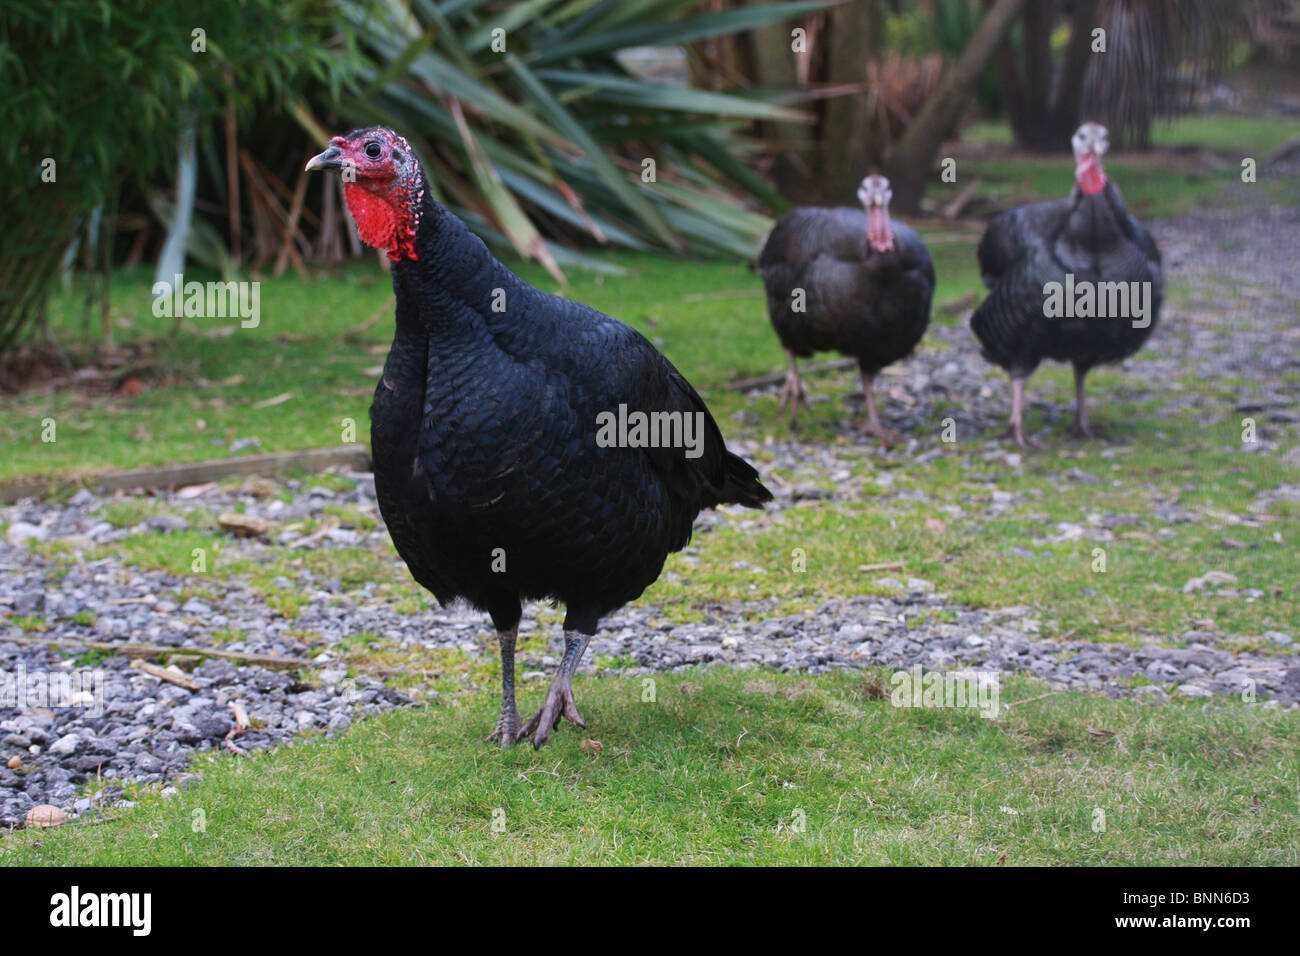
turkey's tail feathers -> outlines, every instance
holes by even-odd
[[[719,494],[719,503],[732,503],[753,508],[762,508],[765,503],[773,500],[773,494],[760,482],[758,472],[747,462],[731,452],[725,452],[724,469],[724,482]]]

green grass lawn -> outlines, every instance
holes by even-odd
[[[1300,124],[1283,118],[1228,114],[1181,116],[1168,123],[1157,123],[1152,130],[1152,145],[1158,149],[1165,147],[1186,148],[1191,147],[1237,153],[1262,160],[1288,140],[1300,133]],[[966,126],[962,134],[963,140],[977,143],[1012,144],[1012,134],[1009,124],[989,121],[977,121]]]
[[[963,452],[919,464],[882,461],[845,439],[822,404],[804,416],[802,437],[837,449],[845,470],[865,484],[860,499],[829,501],[722,525],[688,562],[676,555],[646,597],[673,619],[699,618],[711,602],[777,595],[794,608],[814,608],[830,598],[873,588],[857,566],[895,560],[963,603],[984,607],[1024,603],[1026,574],[1034,580],[1033,599],[1047,607],[1047,634],[1132,642],[1184,632],[1208,620],[1235,634],[1289,629],[1300,617],[1300,586],[1290,544],[1300,532],[1300,513],[1286,501],[1273,502],[1254,528],[1234,524],[1260,494],[1296,476],[1274,456],[1256,456],[1242,468],[1236,418],[1225,413],[1193,430],[1172,428],[1156,401],[1132,402],[1117,396],[1128,376],[1104,368],[1090,377],[1096,419],[1133,441],[1122,447],[1066,444],[1024,457],[1020,467],[992,458],[972,477]],[[0,431],[28,433],[26,440],[7,440],[9,477],[82,468],[126,467],[216,457],[226,452],[211,440],[256,436],[265,452],[338,442],[340,420],[356,420],[358,442],[367,443],[367,410],[374,372],[391,332],[387,315],[353,343],[342,336],[362,316],[391,307],[388,282],[367,263],[339,277],[304,283],[292,277],[264,286],[262,326],[206,342],[196,335],[179,336],[167,365],[213,382],[241,374],[242,384],[198,386],[183,376],[131,398],[116,396],[87,400],[72,392],[19,397],[0,417]],[[758,416],[758,434],[788,435],[774,398],[752,399],[719,386],[727,381],[780,368],[781,353],[765,316],[757,280],[743,265],[621,256],[628,275],[615,278],[576,273],[572,296],[628,320],[653,338],[702,389],[725,433],[735,411]],[[1219,516],[1203,522],[1161,525],[1158,531],[1120,528],[1107,551],[1107,573],[1096,574],[1088,541],[1047,543],[1023,558],[1009,553],[1015,546],[1053,535],[1059,522],[1084,523],[1095,513],[1147,516],[1159,500]],[[188,576],[194,546],[219,555],[223,535],[210,514],[185,533],[131,537],[112,546],[131,561]],[[380,580],[409,591],[412,608],[424,598],[392,557],[337,547],[326,556],[343,580]],[[939,302],[973,291],[978,281],[965,243],[951,237],[930,243],[941,274]],[[1212,568],[1228,571],[1265,596],[1249,602],[1181,592],[1185,581]],[[1069,369],[1049,364],[1034,376],[1031,395],[1067,407],[1073,393]],[[267,598],[291,608],[296,597],[269,584],[296,555],[285,554],[255,567],[226,567],[262,583]],[[761,446],[752,455],[762,471],[778,479],[834,484],[829,474],[799,474],[774,466]],[[925,521],[955,503],[971,513],[938,536],[924,530]],[[855,383],[846,374],[810,381],[838,407]],[[917,500],[873,492],[884,479],[927,496]],[[985,517],[993,487],[1016,498],[997,516]],[[58,443],[39,442],[40,421],[48,415],[61,423]],[[809,572],[792,574],[789,556],[796,546],[809,553]],[[1061,480],[1071,468],[1096,478],[1095,484]],[[259,410],[255,403],[288,392],[293,399]],[[1228,385],[1193,382],[1186,387],[1220,389],[1230,407]],[[1003,391],[1004,379],[990,369],[990,384]],[[1246,545],[1225,549],[1224,536]]]
[[[202,779],[174,797],[143,794],[138,809],[98,824],[13,834],[0,839],[0,862],[31,865],[502,864],[796,864],[1031,865],[1035,864],[1294,865],[1300,860],[1290,716],[1242,704],[1150,706],[1076,694],[1047,696],[1032,680],[1013,679],[1003,692],[1010,712],[988,720],[973,710],[893,708],[886,676],[857,674],[813,677],[719,671],[656,677],[652,703],[641,679],[580,679],[577,692],[599,752],[566,724],[540,754],[522,746],[504,754],[479,740],[495,721],[495,700],[484,692],[458,705],[393,712],[364,721],[340,739],[309,741],[273,753],[201,760]]]
[[[919,465],[884,465],[843,443],[843,469],[863,481],[864,494],[725,521],[685,553],[670,555],[663,574],[640,601],[659,607],[666,621],[702,620],[721,603],[779,597],[779,614],[815,609],[833,598],[863,593],[888,593],[858,566],[903,561],[906,575],[924,578],[962,605],[998,608],[1031,603],[1040,608],[1044,636],[1134,643],[1167,642],[1190,630],[1215,628],[1232,637],[1225,646],[1243,650],[1282,652],[1257,636],[1271,630],[1293,631],[1300,618],[1300,584],[1292,543],[1300,532],[1300,506],[1283,498],[1252,511],[1261,493],[1295,479],[1295,470],[1267,456],[1256,456],[1250,469],[1239,468],[1240,453],[1225,450],[1231,436],[1211,431],[1195,440],[1149,435],[1120,454],[1073,448],[1030,456],[1017,468],[996,459],[985,462],[978,481],[956,454]],[[303,566],[350,589],[374,581],[411,613],[431,603],[387,545],[382,552],[349,545],[302,552],[279,549],[257,558],[227,554],[225,535],[210,512],[192,507],[180,512],[192,525],[187,531],[137,533],[107,545],[78,549],[57,540],[32,546],[67,563],[114,557],[136,567],[166,571],[188,582],[185,597],[202,596],[230,576],[240,576],[286,618],[295,618],[302,595],[274,583]],[[1092,540],[1056,540],[1060,525],[1089,526],[1092,515],[1111,514],[1146,520],[1157,503],[1172,501],[1186,511],[1208,515],[1203,521],[1120,526],[1105,547],[1105,572],[1097,572]],[[1252,601],[1211,591],[1183,592],[1185,582],[1212,569],[1235,574],[1240,588],[1260,592]],[[169,508],[151,500],[126,500],[106,507],[105,520],[129,527]],[[808,477],[768,465],[762,448],[752,456],[770,481]],[[339,510],[343,526],[369,530],[377,517]],[[888,480],[900,491],[925,492],[925,499],[887,495],[875,482]],[[212,556],[209,568],[197,575],[191,568],[195,547]],[[996,514],[987,513],[993,489],[1014,498]],[[1096,477],[1098,484],[1060,480],[1066,469]],[[806,554],[806,571],[793,571],[791,555],[797,547]],[[925,522],[937,516],[945,521],[942,533],[926,529]],[[953,504],[967,511],[960,519],[937,509]],[[1059,383],[1063,402],[1069,385]]]
[[[1174,216],[1218,195],[1226,186],[1239,181],[1242,159],[1250,157],[1261,167],[1277,148],[1300,132],[1300,124],[1283,118],[1225,115],[1221,116],[1187,116],[1153,128],[1153,149],[1146,151],[1113,149],[1103,162],[1108,175],[1119,185],[1130,211],[1140,217]],[[957,155],[957,183],[938,185],[926,195],[937,203],[945,203],[966,187],[972,177],[980,177],[979,195],[1001,200],[1012,196],[1017,203],[1037,198],[1050,198],[1067,195],[1073,183],[1073,167],[1068,152],[1054,156],[1034,156],[1010,152],[1011,134],[1007,124],[976,122],[964,129],[962,146],[976,147],[968,160],[960,150]],[[1287,202],[1293,201],[1293,184],[1273,181],[1266,170],[1257,169],[1257,187]],[[1182,154],[1195,146],[1214,154],[1214,160]]]
[[[95,387],[25,393],[0,405],[0,482],[42,476],[72,476],[104,470],[229,457],[231,441],[256,437],[259,452],[341,444],[349,421],[356,424],[356,442],[367,444],[369,398],[391,337],[391,283],[369,257],[333,274],[317,274],[305,280],[292,275],[262,282],[260,326],[245,330],[236,319],[185,320],[178,335],[171,337],[173,319],[155,317],[150,307],[151,272],[143,269],[120,271],[112,279],[112,321],[119,344],[152,343],[148,355],[138,361],[143,392],[133,397]],[[601,257],[626,272],[618,277],[572,269],[566,294],[630,323],[655,341],[724,415],[743,400],[719,390],[728,381],[781,369],[783,357],[771,332],[758,276],[744,264],[613,253]],[[1221,190],[1237,175],[1232,168],[1214,171],[1171,168],[1161,152],[1115,156],[1108,166],[1134,211],[1145,216],[1174,214]],[[964,188],[967,175],[979,176],[986,195],[1064,196],[1072,184],[1072,164],[1066,159],[1002,155],[959,162],[958,183],[936,186],[930,194],[940,201]],[[938,274],[937,305],[953,302],[981,290],[974,254],[980,230],[976,223],[922,225]],[[1208,128],[1218,131],[1210,141],[1227,149],[1234,143],[1277,144],[1295,131],[1285,120],[1182,120],[1163,135],[1188,138]],[[73,338],[83,326],[82,295],[76,289],[57,295],[51,309],[55,333]],[[515,264],[522,277],[556,292],[556,284],[535,264]],[[55,420],[56,441],[42,441],[47,419]],[[967,132],[972,142],[982,141],[983,126]],[[195,272],[188,279],[216,278]],[[1263,181],[1261,189],[1281,188]]]
[[[0,408],[0,482],[34,476],[73,476],[101,470],[225,458],[232,440],[256,437],[263,452],[341,444],[345,419],[356,423],[356,441],[368,446],[369,401],[392,336],[392,288],[370,258],[336,273],[303,280],[291,275],[261,284],[261,323],[256,329],[240,329],[238,320],[190,320],[177,338],[162,340],[141,376],[145,388],[138,396],[94,395],[75,389],[18,395]],[[722,399],[724,383],[782,367],[783,356],[768,323],[760,279],[743,264],[609,253],[603,258],[627,270],[620,277],[575,270],[565,294],[624,320],[649,336],[708,397]],[[150,273],[139,270],[116,273],[112,283],[119,340],[157,339],[169,332],[172,320],[153,317],[149,307]],[[950,233],[930,241],[939,274],[938,302],[975,291],[979,281],[969,242]],[[517,271],[534,284],[558,292],[555,283],[534,267],[523,265]],[[55,303],[70,323],[78,305],[70,294]],[[57,423],[56,442],[42,442],[43,421],[52,418]],[[348,335],[378,311],[381,318],[364,332]],[[266,408],[257,405],[287,393],[291,398]]]
[[[907,574],[924,578],[965,605],[995,607],[1033,603],[1047,610],[1046,633],[1059,637],[1138,642],[1180,634],[1210,620],[1227,633],[1252,634],[1293,627],[1300,618],[1300,585],[1291,545],[1300,523],[1284,501],[1257,527],[1228,527],[1224,519],[1159,526],[1160,535],[1137,527],[1116,529],[1116,540],[1106,545],[1106,571],[1094,571],[1093,541],[1048,541],[1061,522],[1087,526],[1089,516],[1108,513],[1146,517],[1174,482],[1193,486],[1177,494],[1180,505],[1190,511],[1245,512],[1257,493],[1295,477],[1295,469],[1262,458],[1248,471],[1234,472],[1237,460],[1209,437],[1177,465],[1187,446],[1152,438],[1122,456],[1102,458],[1097,450],[1031,457],[1019,468],[990,460],[983,469],[997,491],[1023,497],[995,516],[981,516],[991,497],[990,484],[969,479],[967,466],[957,457],[895,469],[897,484],[926,493],[926,500],[863,498],[857,501],[824,502],[717,528],[700,548],[696,567],[670,560],[668,577],[649,590],[645,599],[693,617],[704,611],[701,581],[713,601],[779,596],[789,609],[813,609],[832,597],[874,591],[875,574],[862,574],[858,566],[904,560]],[[1209,569],[1226,570],[1265,595],[1257,601],[1230,600],[1205,593],[1183,594],[1184,583]],[[1101,484],[1062,482],[1059,474],[1069,468],[1098,477]],[[808,572],[793,573],[789,556],[796,547],[808,554]],[[887,478],[891,470],[864,462],[844,467]],[[956,503],[970,515],[954,521],[937,508]],[[941,534],[926,530],[925,521],[936,516],[947,519]],[[1017,556],[1012,549],[1033,542],[1033,555]],[[757,579],[750,567],[755,564],[767,572]],[[1244,546],[1224,547],[1225,536]]]

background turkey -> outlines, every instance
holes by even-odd
[[[406,140],[386,128],[369,128],[338,137],[307,168],[355,169],[355,181],[344,183],[346,200],[365,242],[389,251],[396,302],[396,333],[370,412],[377,503],[398,551],[416,580],[444,603],[463,597],[490,615],[500,636],[504,703],[493,739],[506,746],[531,733],[537,747],[564,716],[582,727],[570,684],[599,618],[640,595],[658,576],[668,553],[686,546],[699,510],[727,502],[757,507],[772,499],[751,466],[726,450],[722,436],[696,391],[642,335],[616,319],[529,286],[494,258],[461,221],[431,198],[423,171]],[[521,727],[514,696],[514,650],[523,599],[561,600],[566,606],[564,655],[541,710]],[[598,442],[598,417],[625,404],[629,411],[681,413],[699,429],[689,447],[608,447]]]
[[[797,357],[810,357],[815,351],[836,350],[858,361],[865,397],[867,420],[860,430],[893,441],[899,436],[881,424],[873,394],[873,379],[881,369],[910,353],[927,328],[935,283],[933,263],[924,242],[912,228],[889,218],[890,187],[887,178],[875,174],[864,179],[857,194],[866,212],[848,208],[798,208],[785,216],[773,227],[760,256],[760,270],[766,289],[770,319],[787,354],[788,372],[779,407],[791,406],[791,424],[795,425],[799,403],[807,400],[797,369]]]
[[[1094,123],[1084,123],[1072,137],[1077,182],[1067,199],[1026,205],[1003,213],[991,221],[978,248],[979,267],[990,294],[971,317],[971,328],[979,340],[985,357],[1008,371],[1012,384],[1012,408],[1007,431],[1023,449],[1027,443],[1023,422],[1025,380],[1044,358],[1073,363],[1076,387],[1076,419],[1069,432],[1080,437],[1095,437],[1086,411],[1084,383],[1087,371],[1097,364],[1120,361],[1140,348],[1156,326],[1162,297],[1161,257],[1153,238],[1127,211],[1117,188],[1104,174],[1100,160],[1108,148],[1106,128]],[[1148,315],[1136,322],[1131,314],[1103,317],[1050,317],[1045,306],[1049,282],[1076,287],[1104,282],[1146,283]]]

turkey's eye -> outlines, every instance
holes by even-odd
[[[378,158],[382,152],[381,146],[376,142],[372,141],[367,144],[365,148],[365,152],[368,157],[373,159]]]

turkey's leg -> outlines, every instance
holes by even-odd
[[[1098,438],[1103,437],[1100,430],[1090,425],[1086,406],[1085,385],[1086,370],[1082,370],[1076,366],[1074,370],[1076,389],[1076,418],[1074,424],[1066,431],[1070,436],[1078,438]]]
[[[1039,443],[1027,437],[1023,426],[1024,390],[1026,380],[1025,376],[1013,376],[1011,380],[1012,390],[1012,408],[1008,426],[1000,433],[998,437],[1013,437],[1022,450],[1027,450],[1029,446],[1039,447]]]
[[[504,748],[508,748],[524,736],[520,731],[520,718],[516,709],[514,679],[514,660],[517,631],[517,626],[498,632],[502,667],[502,706],[499,720],[495,731],[484,740],[488,742],[497,742]]]
[[[799,405],[808,406],[807,398],[798,372],[796,356],[792,350],[787,349],[788,366],[786,379],[779,398],[778,411],[783,411],[788,403],[791,410],[791,428],[795,427]]]
[[[886,428],[880,420],[874,396],[874,375],[861,371],[861,380],[865,398],[867,420],[858,427],[858,431],[863,434],[873,435],[880,438],[887,444],[893,444],[901,440],[902,433]]]
[[[548,690],[543,706],[520,731],[520,737],[532,736],[534,748],[540,748],[562,717],[585,729],[586,725],[577,709],[571,682],[592,635],[574,630],[565,629],[565,652],[555,676]]]

